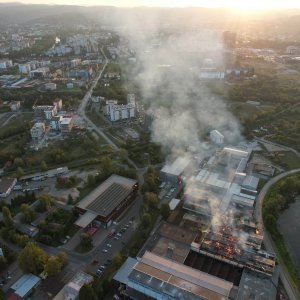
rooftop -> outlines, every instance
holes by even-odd
[[[11,186],[13,185],[16,180],[17,179],[11,178],[3,178],[1,179],[0,180],[0,193],[6,193]]]
[[[139,282],[165,294],[169,294],[180,299],[201,299],[205,298],[214,300],[223,299],[228,297],[233,285],[232,283],[226,281],[178,263],[165,258],[160,257],[150,252],[146,252],[141,261],[136,264],[133,271],[129,276],[130,280]]]
[[[61,122],[60,120],[61,125],[69,125],[71,123],[72,119],[73,118],[62,118]]]
[[[40,278],[32,274],[24,274],[19,280],[14,283],[11,287],[15,292],[15,294],[21,297],[25,297],[41,280]]]
[[[171,164],[167,164],[166,167],[165,165],[161,171],[162,172],[177,176],[180,176],[184,170],[189,164],[190,163],[190,159],[189,158],[185,156],[186,157],[179,157]]]
[[[113,211],[131,192],[133,187],[137,182],[136,180],[130,179],[116,175],[112,175],[105,181],[88,195],[76,206],[82,209],[96,213],[104,217],[110,215]]]

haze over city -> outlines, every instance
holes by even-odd
[[[0,1],[0,299],[67,300],[179,299],[190,300],[300,299],[300,242],[299,237],[300,191],[300,1],[183,0],[91,0],[87,1],[49,0]]]
[[[237,0],[213,0],[209,1],[205,0],[189,0],[185,1],[181,0],[117,0],[89,0],[85,1],[77,0],[50,0],[46,1],[36,0],[24,0],[17,2],[28,4],[52,4],[73,5],[96,6],[100,6],[102,5],[107,6],[130,7],[138,7],[142,6],[157,7],[224,7],[239,8],[247,10],[248,9],[265,9],[288,8],[300,8],[300,3],[296,0],[289,0],[285,1],[281,0],[267,0],[263,1],[257,0],[247,0],[243,1]],[[9,1],[1,0],[0,3],[7,3],[11,2],[16,3],[16,1]]]

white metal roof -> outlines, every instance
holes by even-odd
[[[188,165],[190,163],[190,159],[188,157],[184,156],[183,157],[179,157],[171,164],[167,164],[166,167],[165,165],[161,171],[162,172],[173,175],[177,176],[181,175],[184,170]]]
[[[180,202],[180,199],[173,198],[169,203],[170,210],[174,210]]]
[[[81,216],[79,218],[75,223],[75,225],[80,226],[78,227],[86,228],[97,216],[98,215],[88,211]]]

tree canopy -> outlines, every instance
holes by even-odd
[[[35,274],[38,274],[43,271],[43,270],[48,258],[47,254],[39,247],[35,244],[31,242],[29,242],[21,252],[19,256],[19,265],[21,269],[23,272],[27,272]]]

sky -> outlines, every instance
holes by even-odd
[[[97,5],[106,5],[124,7],[149,6],[152,7],[221,7],[229,7],[247,10],[249,9],[253,10],[258,9],[266,9],[289,8],[300,8],[300,0],[0,0],[0,3],[11,2],[20,2],[28,4],[30,3],[39,4],[56,4],[79,5],[84,5],[88,6]]]

